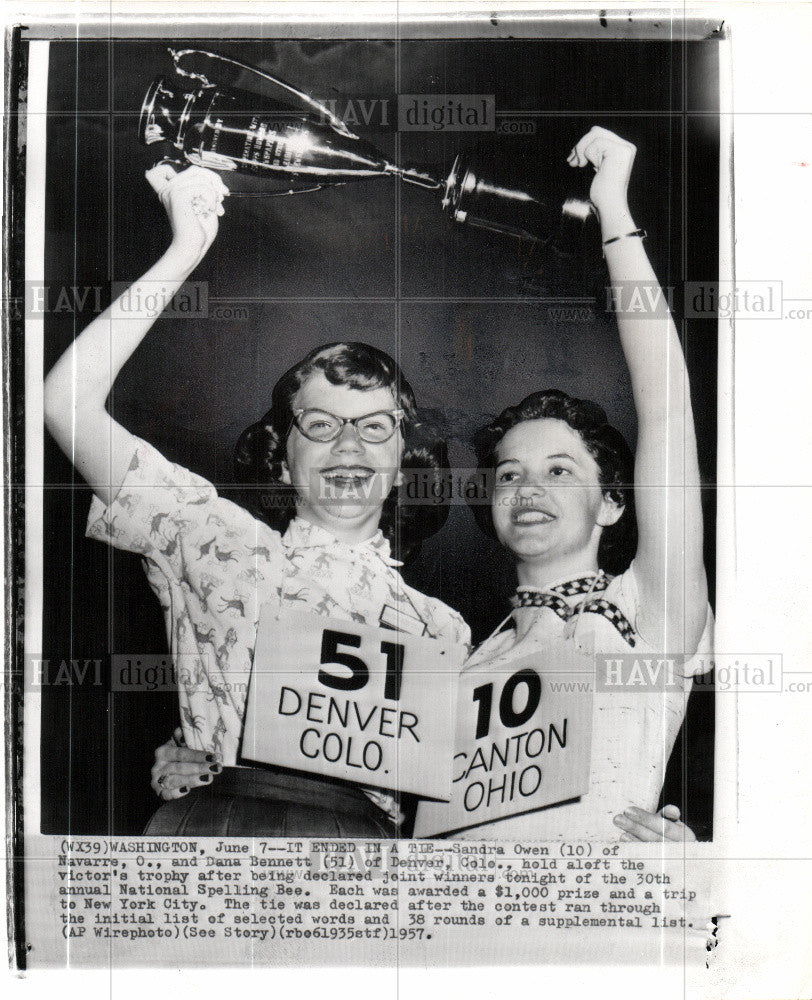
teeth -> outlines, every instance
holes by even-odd
[[[334,471],[336,472],[323,473],[323,480],[335,491],[342,492],[358,492],[366,489],[371,480],[374,473],[370,471],[354,471],[350,472],[344,471]]]
[[[516,513],[514,519],[517,524],[527,524],[548,523],[552,521],[553,517],[540,511],[525,511]]]
[[[358,472],[333,472],[323,474],[324,478],[332,482],[361,482],[371,478],[372,472],[360,471]]]

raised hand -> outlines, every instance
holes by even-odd
[[[177,173],[170,163],[161,163],[146,172],[146,178],[158,195],[167,213],[172,229],[172,249],[189,262],[191,268],[196,266],[206,253],[217,234],[219,225],[219,217],[224,214],[223,200],[230,192],[219,176],[213,171],[197,166],[191,166]]]
[[[636,152],[636,146],[604,128],[595,126],[578,141],[568,157],[568,163],[574,167],[584,167],[591,163],[596,172],[590,188],[590,199],[598,212],[603,228],[614,218],[624,219],[628,216],[627,189]]]

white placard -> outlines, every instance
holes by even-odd
[[[451,734],[454,730],[457,679],[464,649],[440,641],[302,612],[287,612],[278,617],[273,605],[261,611],[243,738],[243,756],[254,760],[382,788],[448,800],[451,784]]]
[[[420,802],[414,834],[417,838],[459,830],[584,795],[589,790],[589,767],[592,732],[592,658],[573,650],[571,643],[551,642],[541,650],[497,666],[485,662],[466,671],[460,676],[451,799],[447,804]]]

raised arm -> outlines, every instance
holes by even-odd
[[[167,210],[172,230],[172,240],[166,252],[128,291],[129,301],[150,302],[158,289],[160,301],[154,310],[141,309],[137,314],[122,308],[122,295],[88,325],[56,363],[45,381],[45,423],[60,447],[103,502],[109,504],[123,480],[134,450],[133,436],[107,413],[106,402],[118,373],[142,341],[170,299],[199,264],[218,232],[218,217],[223,214],[222,199],[229,192],[216,173],[195,166],[176,174],[172,167],[163,163],[149,171],[146,176]]]
[[[647,642],[667,653],[693,654],[701,637],[707,613],[707,586],[703,560],[703,529],[697,449],[686,366],[678,335],[640,236],[630,235],[638,229],[627,204],[627,189],[636,147],[607,130],[596,126],[580,140],[568,158],[571,165],[581,167],[591,164],[596,170],[589,195],[599,215],[610,284],[623,286],[623,301],[628,303],[632,287],[637,287],[648,312],[617,311],[617,322],[622,349],[629,369],[638,424],[635,464],[635,495],[639,540],[634,566],[640,597],[640,630]]]

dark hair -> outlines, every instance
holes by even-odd
[[[480,528],[488,535],[495,536],[490,507],[490,492],[496,460],[496,447],[510,429],[521,422],[542,418],[560,419],[577,432],[599,467],[599,482],[604,488],[604,496],[625,508],[617,523],[603,528],[598,551],[599,566],[610,573],[617,574],[627,569],[636,551],[637,535],[633,487],[634,457],[622,434],[608,423],[605,411],[596,403],[571,397],[561,390],[551,389],[532,393],[515,406],[506,408],[496,419],[475,433],[473,442],[480,473],[486,473],[484,481],[489,484],[488,503],[471,504],[471,509]]]
[[[392,546],[394,556],[404,561],[415,554],[421,542],[442,527],[448,516],[447,504],[410,504],[407,499],[408,470],[413,469],[439,486],[449,468],[446,444],[429,425],[419,420],[414,393],[395,361],[382,351],[361,342],[338,342],[316,348],[280,378],[273,390],[271,410],[241,433],[234,452],[235,480],[244,489],[245,505],[258,518],[283,533],[295,513],[296,488],[281,483],[288,437],[293,422],[292,401],[299,389],[312,374],[322,373],[330,383],[364,391],[382,388],[391,390],[398,408],[405,412],[401,428],[404,439],[404,450],[401,465],[405,480],[403,485],[392,490],[383,505],[380,527]]]

